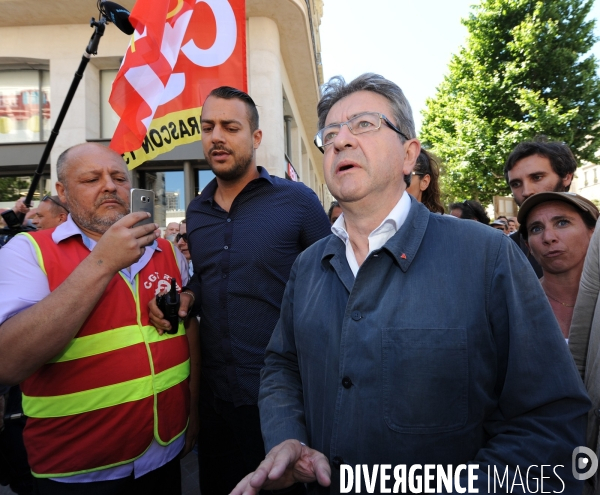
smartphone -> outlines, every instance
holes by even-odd
[[[150,223],[154,223],[154,191],[150,190],[132,188],[130,191],[130,197],[131,213],[141,211],[150,213],[150,217],[135,224],[134,227]]]

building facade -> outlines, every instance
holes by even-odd
[[[583,196],[598,205],[600,205],[600,165],[587,162],[582,162],[580,166],[577,170],[570,189],[571,192],[575,192]]]
[[[258,106],[263,139],[256,161],[274,175],[300,180],[314,190],[326,209],[332,199],[323,178],[321,154],[313,144],[313,137],[317,130],[316,108],[323,80],[320,58],[319,26],[323,7],[323,0],[246,0],[246,35],[248,78],[248,91]],[[88,24],[92,16],[99,18],[93,2],[81,0],[54,0],[50,2],[21,0],[3,4],[0,19],[0,162],[0,180],[14,184],[16,176],[28,181],[37,167],[47,140],[93,31]],[[40,183],[39,194],[55,191],[57,156],[70,146],[87,141],[109,143],[118,119],[108,104],[111,87],[130,39],[111,24],[100,41],[97,56],[92,57],[62,125]],[[180,199],[179,211],[183,210],[213,177],[204,158],[201,142],[178,147],[136,168],[132,173],[134,187],[154,189],[157,199],[156,219],[163,226],[167,220],[167,209],[173,212],[175,192]],[[136,0],[120,0],[121,5],[131,10]]]

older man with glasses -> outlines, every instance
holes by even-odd
[[[318,108],[319,127],[315,142],[324,155],[323,168],[327,186],[344,211],[332,227],[334,234],[317,242],[299,255],[291,271],[278,322],[266,352],[259,397],[262,432],[269,454],[256,470],[241,481],[233,495],[256,494],[261,489],[281,489],[296,481],[309,482],[310,494],[359,492],[360,478],[348,489],[350,476],[357,472],[380,493],[422,491],[406,475],[418,469],[424,492],[491,492],[494,471],[512,480],[527,476],[529,485],[543,483],[543,490],[575,494],[583,488],[571,471],[571,453],[585,440],[585,419],[590,403],[540,285],[514,241],[478,222],[461,222],[433,213],[405,192],[420,149],[409,104],[398,85],[375,74],[365,74],[349,83],[336,77],[325,86]],[[442,467],[452,486],[441,490]]]

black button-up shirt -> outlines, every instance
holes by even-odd
[[[250,182],[236,197],[228,213],[213,200],[217,186],[216,178],[206,186],[200,195],[190,203],[186,214],[188,239],[195,275],[188,287],[194,291],[200,312],[200,335],[202,358],[202,373],[216,396],[237,406],[256,404],[265,350],[278,319],[283,294],[291,268],[298,254],[313,243],[331,233],[329,220],[315,193],[304,185],[269,175],[265,169],[258,167],[260,177]]]

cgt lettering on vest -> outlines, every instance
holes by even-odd
[[[153,120],[150,127],[140,148],[121,154],[124,160],[130,170],[159,155],[169,151],[182,144],[186,144],[201,140],[201,134],[200,119],[202,107],[186,110],[169,114],[161,118]]]

